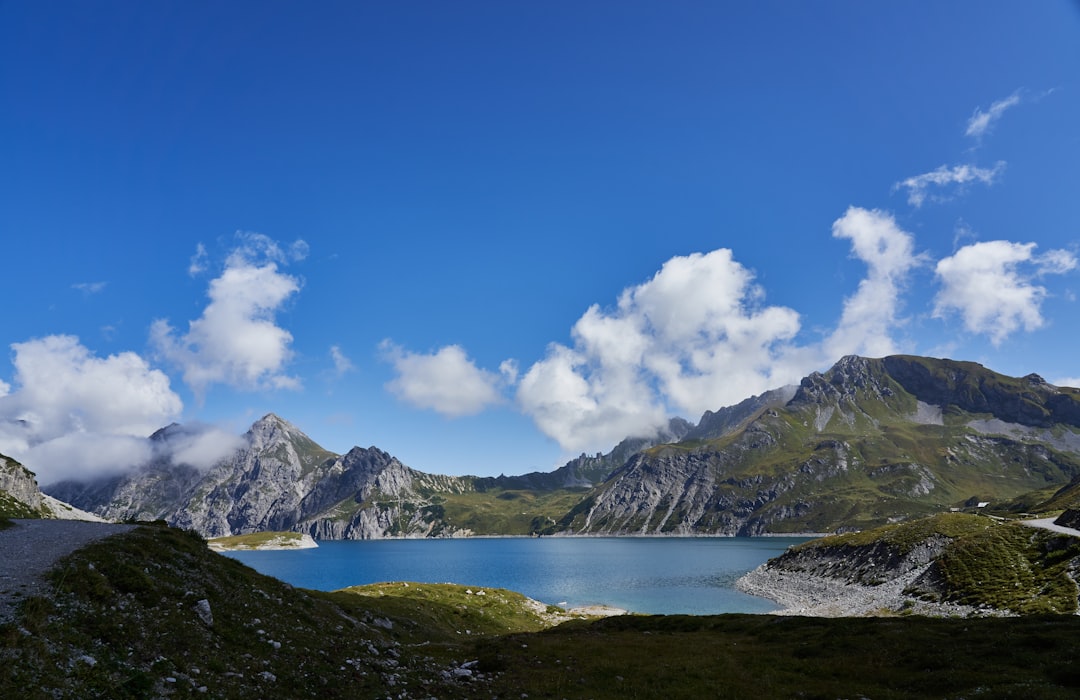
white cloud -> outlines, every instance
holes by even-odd
[[[40,437],[53,437],[75,430],[147,436],[182,410],[182,400],[170,389],[168,377],[133,352],[125,352],[104,358],[96,357],[73,336],[55,335],[13,344],[16,391],[3,398],[7,402],[4,416],[28,420],[34,426],[33,433]]]
[[[335,374],[339,377],[355,369],[355,367],[351,361],[341,350],[339,346],[335,345],[330,347],[329,353],[334,364]]]
[[[170,460],[176,464],[186,464],[201,469],[207,469],[225,457],[246,446],[244,438],[211,425],[197,424],[189,424],[179,428],[166,430],[160,439],[155,439],[152,445],[155,457]]]
[[[108,283],[103,281],[97,281],[99,282],[77,283],[72,285],[72,288],[82,292],[86,295],[96,294],[104,290]]]
[[[44,485],[65,480],[84,481],[98,477],[112,476],[129,470],[150,460],[153,454],[148,439],[131,436],[101,433],[74,432],[32,446],[19,460],[37,474],[39,484]]]
[[[181,399],[170,389],[168,377],[134,353],[126,352],[102,358],[94,355],[73,336],[56,335],[14,344],[15,388],[0,395],[0,452],[16,457],[39,475],[40,483],[49,483],[62,475],[124,469],[146,452],[134,446],[136,437],[148,435],[177,416],[182,409]],[[92,445],[93,450],[80,454],[79,449]]]
[[[1080,377],[1064,377],[1052,381],[1051,383],[1059,387],[1065,387],[1080,388]]]
[[[908,192],[908,201],[912,206],[921,207],[929,196],[934,201],[946,201],[949,197],[941,195],[929,195],[930,188],[944,188],[955,184],[961,188],[976,181],[990,186],[1006,167],[1005,161],[999,161],[991,168],[980,168],[976,166],[964,164],[950,167],[943,165],[933,171],[908,178],[896,184],[893,189],[905,188]]]
[[[1067,251],[1053,250],[1041,256],[1034,255],[1035,243],[1020,244],[1001,240],[975,243],[961,248],[953,255],[938,261],[936,272],[942,287],[935,298],[934,317],[945,318],[954,312],[959,313],[968,332],[988,335],[992,343],[997,346],[1008,336],[1020,329],[1030,331],[1040,328],[1044,322],[1041,312],[1041,305],[1048,291],[1033,281],[1037,275],[1060,274],[1077,268],[1076,257]]]
[[[898,226],[892,216],[884,212],[852,207],[841,218],[834,222],[832,232],[833,237],[851,240],[853,255],[865,263],[868,268],[867,276],[860,283],[856,293],[845,301],[840,323],[824,344],[826,357],[836,358],[850,353],[878,357],[898,352],[891,334],[897,323],[897,315],[901,302],[900,298],[910,271],[922,262],[922,258],[914,253],[914,238]]]
[[[200,242],[197,245],[195,254],[191,258],[189,263],[188,274],[193,277],[197,276],[206,270],[208,262],[208,253],[204,244]]]
[[[210,283],[208,294],[210,301],[200,318],[190,322],[187,333],[180,334],[164,319],[155,320],[151,328],[151,342],[161,355],[182,369],[185,382],[201,397],[210,384],[221,383],[240,389],[299,388],[299,379],[285,373],[285,368],[292,356],[292,334],[276,324],[275,315],[286,300],[300,289],[301,280],[279,271],[277,262],[295,258],[301,253],[306,254],[306,243],[285,253],[273,240],[259,234],[239,234],[241,244],[228,256],[223,272]]]
[[[987,111],[976,108],[966,127],[965,135],[978,139],[987,133],[991,131],[1004,112],[1008,109],[1019,104],[1021,100],[1019,90],[1008,97],[993,103]]]
[[[623,291],[615,309],[589,308],[573,327],[574,348],[552,343],[545,358],[533,365],[522,379],[516,396],[523,411],[534,418],[540,429],[570,451],[605,449],[628,435],[649,435],[665,424],[670,408],[693,417],[795,379],[786,363],[790,341],[799,330],[799,314],[788,308],[762,305],[763,291],[753,283],[753,273],[734,260],[728,248],[670,259],[650,281]]]
[[[502,401],[501,388],[505,380],[498,374],[478,368],[461,347],[454,345],[446,346],[431,354],[411,353],[386,340],[381,345],[385,358],[393,364],[398,376],[385,386],[388,390],[402,400],[416,407],[433,410],[448,417],[472,415]],[[507,370],[513,365],[502,364]]]

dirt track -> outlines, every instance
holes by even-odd
[[[43,575],[61,558],[93,541],[129,530],[136,526],[66,520],[13,520],[15,527],[0,530],[0,622],[6,622],[11,618],[15,605],[27,597],[39,594],[48,587]]]

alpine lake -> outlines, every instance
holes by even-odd
[[[394,539],[351,541],[320,541],[318,548],[269,551],[234,551],[225,553],[260,572],[301,588],[329,591],[350,586],[392,581],[457,584],[513,590],[545,603],[566,608],[603,605],[643,614],[679,614],[766,613],[777,609],[773,602],[735,590],[737,578],[807,537],[573,537],[521,538],[482,537],[451,539]]]

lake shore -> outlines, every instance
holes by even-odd
[[[770,600],[783,607],[771,614],[822,617],[869,617],[913,614],[934,617],[1006,616],[1006,613],[963,605],[929,602],[908,596],[903,593],[930,565],[920,567],[879,585],[871,586],[800,572],[784,571],[770,567],[766,562],[739,578],[735,583],[735,588],[745,593]]]
[[[285,551],[318,548],[318,544],[309,534],[291,533],[282,533],[281,535],[257,542],[250,542],[238,541],[234,538],[227,537],[208,540],[207,545],[214,552],[260,551]]]

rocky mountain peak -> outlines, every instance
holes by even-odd
[[[266,449],[283,442],[290,442],[298,439],[311,440],[305,434],[292,424],[273,413],[269,413],[253,423],[246,436],[253,449],[257,451]]]
[[[157,430],[150,436],[150,440],[154,442],[166,442],[175,435],[185,432],[183,426],[178,423],[174,422]]]
[[[831,403],[839,401],[853,401],[862,396],[884,399],[893,395],[888,379],[881,365],[881,360],[850,355],[842,358],[825,373],[815,372],[803,378],[793,400],[796,403]]]

